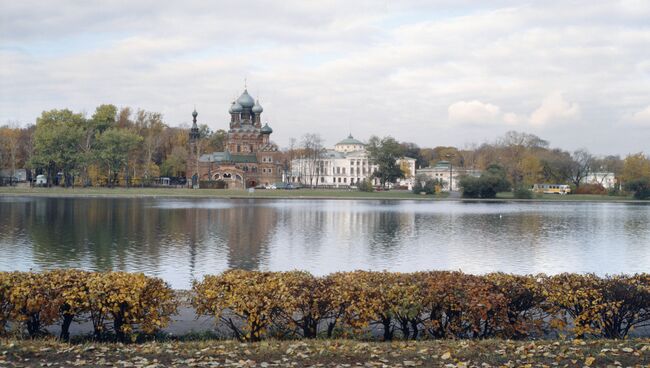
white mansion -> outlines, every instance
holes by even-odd
[[[321,156],[315,159],[301,157],[292,160],[288,180],[292,183],[298,183],[303,185],[333,187],[343,187],[354,186],[370,177],[377,167],[370,162],[365,148],[365,144],[349,135],[347,138],[337,143],[333,149],[325,150]],[[415,173],[415,159],[405,157],[398,160],[405,174],[405,178],[396,183],[401,186],[411,187]],[[379,186],[379,181],[375,178],[372,183]]]

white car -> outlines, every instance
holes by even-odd
[[[264,189],[270,189],[274,190],[278,188],[274,185],[268,185],[264,187],[266,188]]]

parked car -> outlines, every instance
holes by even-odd
[[[42,186],[47,185],[47,177],[44,175],[38,175],[36,176],[35,185],[38,186]]]

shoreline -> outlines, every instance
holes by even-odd
[[[417,195],[406,191],[366,192],[348,191],[343,189],[335,190],[303,189],[298,191],[266,190],[258,190],[254,193],[250,193],[240,190],[228,190],[224,192],[214,189],[160,188],[67,188],[0,188],[0,197],[31,197],[54,198],[179,198],[222,199],[227,200],[253,199],[300,200],[377,200],[402,201],[455,202],[478,202],[493,203],[506,202],[539,203],[614,203],[637,204],[650,204],[648,200],[637,200],[626,197],[611,197],[607,196],[595,197],[570,197],[578,195],[565,196],[561,198],[543,198],[521,199],[507,197],[487,198],[468,198],[441,196],[431,196]]]

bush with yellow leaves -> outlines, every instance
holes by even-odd
[[[571,326],[570,330],[579,338],[589,335],[597,337],[616,338],[624,338],[633,328],[646,324],[650,319],[650,275],[646,274],[610,276],[602,278],[592,274],[581,275],[565,273],[553,276],[545,277],[543,282],[544,302],[546,309],[554,315],[554,327],[561,329]]]
[[[259,341],[268,331],[273,321],[282,310],[291,309],[291,302],[286,285],[282,282],[280,273],[247,271],[241,270],[231,270],[215,276],[211,275],[207,276],[201,281],[193,284],[194,297],[193,304],[198,315],[210,315],[225,324],[234,334],[236,338],[242,341]]]
[[[142,274],[133,274],[120,272],[98,273],[75,270],[55,270],[40,273],[30,272],[0,272],[0,332],[4,332],[6,325],[9,321],[25,328],[31,338],[46,333],[45,327],[59,322],[61,327],[61,338],[65,340],[69,339],[69,328],[74,320],[84,320],[89,317],[93,322],[96,338],[104,338],[104,321],[109,319],[113,321],[114,332],[119,340],[125,341],[136,325],[143,333],[151,333],[169,323],[170,317],[177,309],[172,289],[160,279],[148,277]]]

